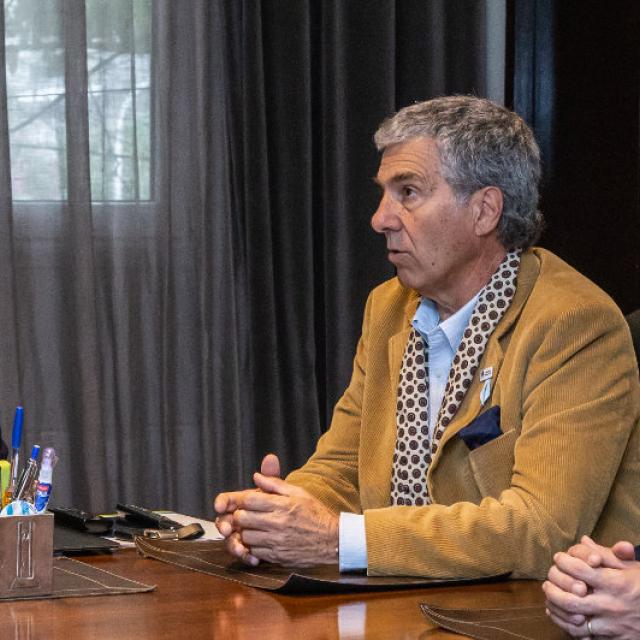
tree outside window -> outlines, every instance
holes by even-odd
[[[92,201],[97,202],[149,201],[153,198],[151,149],[152,86],[151,77],[151,0],[85,0],[86,20],[86,49],[88,88],[87,98]],[[67,197],[67,161],[65,111],[65,47],[61,16],[64,0],[4,0],[6,69],[11,156],[13,201],[64,201]]]

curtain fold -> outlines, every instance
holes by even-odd
[[[368,228],[378,195],[372,183],[379,161],[371,136],[381,120],[402,105],[446,92],[484,92],[485,4],[464,0],[446,2],[269,0],[192,0],[188,3],[157,0],[149,3],[151,27],[149,90],[138,83],[145,70],[136,12],[148,5],[122,0],[60,0],[60,40],[65,62],[66,197],[59,201],[26,205],[11,198],[5,84],[0,85],[0,319],[5,325],[0,391],[4,429],[13,406],[22,400],[26,409],[25,440],[60,449],[52,503],[102,511],[122,500],[211,517],[213,496],[222,489],[246,486],[266,451],[278,452],[287,471],[304,462],[329,422],[333,406],[348,381],[367,291],[393,273],[385,258],[384,241]],[[84,23],[95,9],[116,11],[120,36]],[[103,197],[120,166],[135,180],[127,198]],[[139,119],[148,98],[151,126],[148,172],[142,142],[145,130]],[[114,64],[122,71],[112,92],[105,91]],[[103,161],[112,146],[118,159],[111,174]]]
[[[66,435],[71,437],[66,449],[73,458],[73,472],[76,477],[90,479],[92,501],[104,504],[114,479],[109,465],[96,465],[94,461],[106,459],[102,406],[104,402],[100,351],[104,335],[98,322],[96,309],[98,272],[94,246],[94,235],[89,158],[89,133],[86,19],[84,0],[66,0],[62,3],[61,32],[64,50],[66,154],[68,199],[59,210],[62,240],[55,243],[53,263],[59,274],[56,284],[58,302],[63,310],[55,339],[65,357],[60,367],[61,387],[66,401],[61,408],[64,423],[83,426]],[[33,404],[25,400],[28,412]],[[57,437],[50,443],[55,446]]]

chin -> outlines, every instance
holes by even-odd
[[[400,270],[396,270],[396,275],[401,284],[405,287],[411,289],[416,289],[416,283],[411,279],[410,275],[404,273]]]
[[[396,272],[396,276],[403,287],[416,291],[420,295],[424,297],[432,297],[428,295],[425,296],[424,290],[429,290],[429,288],[425,286],[424,279],[420,279],[412,278],[410,274],[397,270]]]

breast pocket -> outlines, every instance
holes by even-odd
[[[498,498],[501,492],[510,487],[514,461],[514,450],[517,434],[515,428],[475,449],[469,453],[469,460],[475,481],[483,497],[491,497]]]

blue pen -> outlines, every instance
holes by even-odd
[[[22,431],[24,415],[24,411],[22,406],[18,406],[15,413],[12,434],[12,453],[10,473],[9,484],[6,493],[4,497],[3,504],[9,502],[16,488],[19,473],[20,451],[22,436]]]

